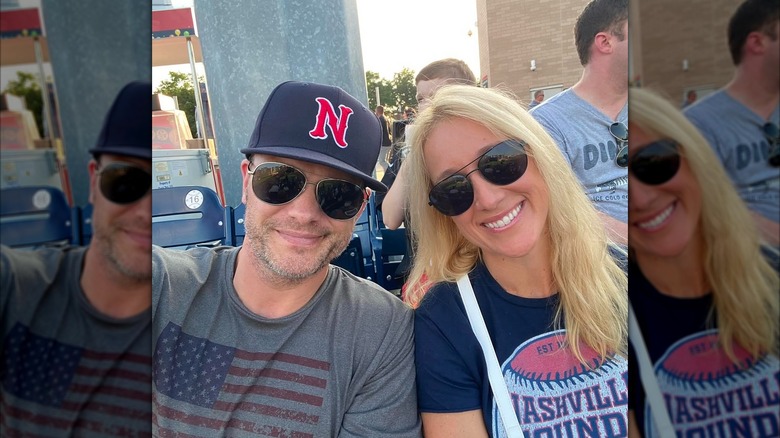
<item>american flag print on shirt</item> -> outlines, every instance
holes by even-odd
[[[75,346],[34,334],[24,325],[17,322],[5,338],[2,363],[2,416],[0,436],[114,436],[137,437],[151,436],[151,356],[128,353],[105,353]]]
[[[158,338],[155,350],[153,376],[155,387],[153,414],[154,430],[158,436],[179,436],[182,432],[190,436],[241,435],[301,438],[319,436],[319,427],[330,366],[329,362],[283,353],[251,352],[220,344],[185,333],[175,323],[168,323]]]

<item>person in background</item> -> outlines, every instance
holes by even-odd
[[[403,222],[407,230],[411,230],[411,222],[407,214],[408,189],[402,165],[403,161],[409,150],[408,146],[413,135],[414,125],[406,125],[404,142],[397,144],[399,152],[394,154],[392,162],[382,181],[389,188],[387,193],[377,194],[377,208],[382,212],[384,225],[391,229],[398,229]],[[416,96],[419,112],[425,111],[430,99],[441,86],[449,84],[462,84],[476,86],[476,77],[464,61],[453,58],[446,58],[432,62],[421,69],[415,78],[417,91]],[[407,255],[397,269],[396,277],[407,277],[414,260],[414,244],[411,240],[411,233],[407,231]]]
[[[691,105],[696,102],[697,98],[697,94],[695,90],[689,90],[686,94],[686,98],[684,102],[683,103],[682,108],[685,108]]]
[[[600,211],[603,222],[616,242],[625,245],[627,238],[627,179],[626,158],[628,147],[626,124],[628,117],[628,0],[593,0],[586,5],[577,20],[574,28],[576,48],[583,70],[580,80],[572,87],[548,99],[545,104],[530,110],[533,117],[543,125],[554,139],[576,173],[590,198]]]
[[[627,430],[627,279],[624,271],[625,251],[612,245],[594,207],[551,137],[515,98],[493,89],[454,85],[440,88],[418,119],[406,167],[409,179],[409,202],[417,253],[407,288],[406,301],[415,308],[415,332],[418,398],[425,438],[504,436],[505,421],[495,406],[486,360],[466,311],[460,281],[471,283],[477,306],[468,306],[482,317],[500,369],[500,384],[505,386],[525,436],[556,436],[587,427],[594,436],[618,436]],[[580,411],[560,409],[550,416],[552,399],[582,407]],[[597,391],[610,397],[610,402],[594,404],[588,395]]]
[[[133,82],[122,88],[106,116],[88,166],[93,235],[88,247],[17,249],[0,246],[0,310],[3,348],[0,375],[2,384],[0,436],[112,436],[116,435],[151,436],[151,239],[151,125],[152,88],[150,83]]]
[[[384,115],[384,107],[381,105],[377,105],[375,109],[375,114],[379,120],[382,131],[381,136],[382,142],[379,157],[379,162],[386,173],[388,165],[387,158],[392,142],[388,122]]]
[[[671,102],[648,90],[631,88],[630,93],[631,110],[630,131],[632,148],[629,155],[629,299],[640,331],[630,332],[629,379],[631,436],[770,436],[777,432],[780,421],[778,402],[780,363],[778,356],[780,301],[777,251],[762,244],[762,239],[748,209],[738,195],[710,144]],[[731,400],[736,394],[757,395],[753,403],[736,402],[727,409],[719,409],[723,400]],[[666,424],[673,430],[664,430],[659,414],[666,414]],[[645,364],[639,361],[640,354],[649,358]],[[652,387],[661,395],[652,398]],[[707,415],[702,416],[698,407],[704,407]]]
[[[241,150],[248,158],[241,163],[246,235],[241,247],[196,248],[187,252],[153,247],[153,346],[155,368],[153,409],[155,435],[186,434],[205,437],[225,433],[231,436],[420,437],[420,424],[416,409],[412,309],[375,284],[328,263],[344,251],[371,190],[386,190],[385,186],[371,177],[381,146],[381,129],[375,114],[340,88],[321,84],[291,81],[278,85],[269,95],[246,147]]]
[[[753,218],[762,234],[772,246],[780,247],[780,134],[778,130],[780,123],[780,19],[780,4],[772,0],[747,0],[740,4],[730,19],[728,27],[728,42],[732,60],[736,68],[732,79],[725,87],[707,96],[684,111],[689,120],[698,128],[716,152],[741,197],[749,207]]]
[[[529,110],[532,109],[537,106],[543,102],[545,97],[544,92],[543,90],[538,90],[534,92],[534,98],[529,105]]]

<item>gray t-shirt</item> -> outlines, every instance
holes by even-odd
[[[115,319],[102,314],[89,303],[80,286],[80,275],[86,248],[15,250],[2,246],[0,250],[0,317],[2,321],[2,358],[0,362],[0,377],[2,381],[0,436],[93,437],[119,436],[150,437],[152,429],[151,396],[151,312],[147,311],[131,318]]]
[[[684,113],[714,148],[741,197],[750,209],[758,212],[765,217],[776,222],[780,216],[780,169],[771,167],[768,162],[769,144],[763,132],[763,126],[767,121],[732,97],[724,90],[719,90],[687,108]],[[769,120],[776,124],[780,124],[780,104],[773,112]]]
[[[586,193],[597,208],[612,217],[626,223],[628,204],[628,168],[619,167],[615,162],[618,146],[608,127],[615,122],[586,101],[575,94],[572,89],[567,89],[532,109],[530,113],[547,131],[556,142],[585,189]],[[626,104],[619,114],[617,120],[627,125],[628,111]]]
[[[256,315],[242,303],[232,283],[239,248],[223,247],[214,249],[200,248],[185,251],[167,250],[154,246],[153,251],[154,434],[171,437],[180,433],[197,436],[382,437],[420,437],[420,427],[416,404],[412,310],[390,293],[337,267],[331,266],[326,279],[310,301],[301,309],[286,317],[270,319]]]

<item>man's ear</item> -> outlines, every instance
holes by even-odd
[[[608,32],[598,32],[594,38],[593,49],[602,53],[611,53],[613,49],[612,43],[612,39],[616,37]]]
[[[369,200],[372,190],[369,188],[365,188],[364,193],[364,202],[363,202],[359,211],[354,217],[353,225],[356,224],[365,209],[368,205]]]
[[[766,46],[765,39],[769,37],[760,31],[754,31],[749,33],[743,46],[743,52],[754,54],[761,54],[765,52]]]
[[[242,202],[247,205],[247,196],[249,188],[249,184],[251,184],[252,175],[248,173],[250,163],[247,159],[243,159],[241,163],[242,181],[243,181],[242,188]]]
[[[89,203],[94,205],[94,201],[96,194],[96,190],[98,190],[97,184],[98,170],[98,164],[95,159],[91,159],[88,164],[88,170],[90,183],[90,187],[88,201]]]

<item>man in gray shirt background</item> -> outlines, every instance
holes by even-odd
[[[625,245],[627,241],[628,173],[627,169],[628,69],[628,0],[593,0],[583,10],[575,23],[575,41],[580,61],[584,68],[580,80],[572,87],[548,99],[544,104],[535,107],[529,112],[547,131],[557,143],[583,185],[586,192],[599,211],[612,238],[618,243]]]
[[[738,192],[751,211],[754,219],[766,241],[776,247],[780,246],[780,172],[777,161],[773,166],[770,162],[772,152],[777,156],[780,140],[777,133],[780,122],[780,18],[780,7],[777,1],[761,0],[747,0],[740,5],[730,19],[728,29],[728,42],[732,60],[736,68],[732,79],[726,86],[685,109],[684,113],[710,143],[715,150],[736,187]]]

